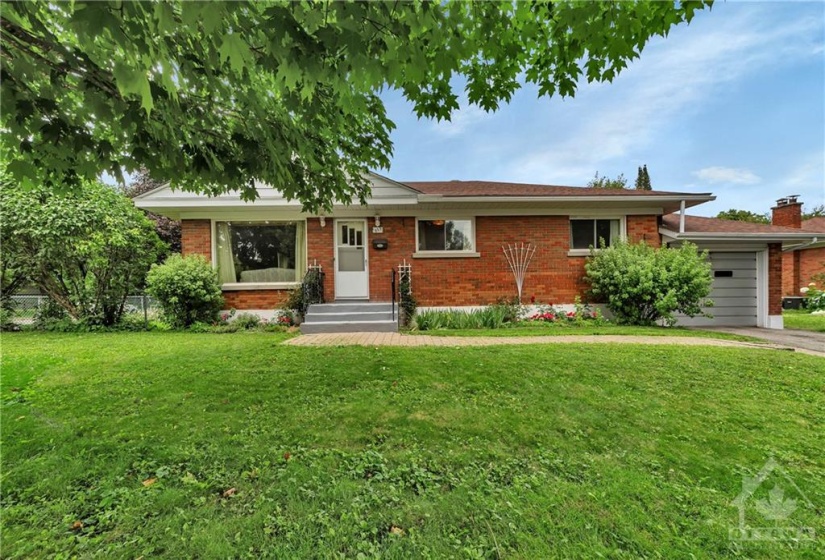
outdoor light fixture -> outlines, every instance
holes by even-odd
[[[323,229],[324,228],[326,224],[326,221],[325,216],[321,216],[319,217],[320,225]]]

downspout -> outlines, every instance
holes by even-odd
[[[679,233],[685,233],[685,210],[686,205],[685,200],[681,200],[680,205],[680,212],[679,229]]]
[[[782,253],[789,252],[804,249],[819,242],[819,238],[814,236],[810,242],[799,245],[789,247],[786,249],[782,249]]]

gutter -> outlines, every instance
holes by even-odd
[[[820,242],[818,237],[813,237],[811,241],[807,243],[805,243],[798,245],[791,246],[787,248],[783,248],[782,252],[792,252],[798,250],[804,249]]]
[[[806,246],[817,242],[817,237],[807,233],[772,233],[768,232],[762,233],[704,232],[692,232],[680,233],[664,228],[660,228],[659,233],[663,235],[677,240],[718,241],[734,241],[738,240],[751,241],[760,241],[764,242],[773,241],[815,240],[804,244]],[[795,250],[802,247],[796,246]]]

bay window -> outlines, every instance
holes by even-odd
[[[261,222],[227,221],[216,223],[216,257],[218,273],[221,284],[259,284],[296,283],[302,280],[306,263],[305,224],[301,222]]]

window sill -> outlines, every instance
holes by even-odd
[[[412,257],[417,259],[422,258],[478,258],[482,255],[478,252],[460,251],[429,251],[425,252],[417,252],[412,254]]]
[[[261,290],[265,289],[276,290],[283,290],[294,289],[302,284],[299,282],[286,282],[264,283],[253,283],[229,283],[221,285],[221,290],[226,291]]]
[[[588,249],[570,249],[567,254],[568,257],[585,257],[590,256],[592,250]],[[600,251],[596,248],[596,252]]]

